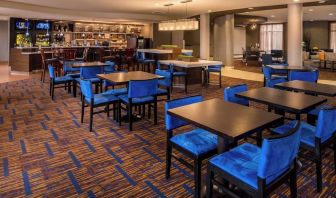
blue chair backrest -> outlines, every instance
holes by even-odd
[[[159,61],[157,61],[157,69],[160,70],[161,70],[161,65]]]
[[[197,103],[203,101],[203,97],[199,95],[197,96],[186,97],[184,98],[167,101],[165,104],[165,122],[166,130],[172,130],[185,125],[188,125],[189,123],[175,117],[171,116],[168,114],[168,110],[179,107],[191,104]]]
[[[104,73],[103,68],[104,67],[98,66],[96,67],[81,67],[80,70],[80,78],[83,79],[87,79],[96,78],[97,76],[97,74],[101,74]]]
[[[115,63],[111,61],[106,61],[105,63],[109,65],[110,66],[105,66],[104,68],[104,72],[115,72]]]
[[[267,66],[262,66],[262,70],[265,78],[267,79],[271,79],[272,77],[272,68]]]
[[[56,77],[55,74],[54,67],[53,66],[49,64],[48,67],[49,75],[51,79],[54,79]]]
[[[328,109],[321,109],[319,113],[317,122],[316,131],[316,137],[321,138],[321,140],[322,142],[329,139],[334,133],[336,130],[336,107],[332,107]]]
[[[69,64],[74,63],[81,63],[84,61],[64,61],[63,64],[63,70],[66,75],[68,72],[79,71],[80,71],[80,68],[74,68],[70,66],[69,65]]]
[[[262,64],[263,66],[270,65],[273,63],[272,56],[271,54],[263,54],[262,57]]]
[[[211,65],[213,66],[208,66],[209,69],[219,69],[220,70],[222,66],[223,65]]]
[[[156,95],[157,91],[158,83],[158,79],[151,79],[149,80],[137,80],[131,81],[129,82],[128,93],[128,98],[138,98]]]
[[[266,179],[273,176],[277,176],[285,171],[290,167],[297,155],[299,149],[300,143],[301,130],[301,126],[299,122],[297,122],[294,128],[285,134],[274,138],[264,139],[263,141],[257,176],[263,179]]]
[[[94,95],[92,87],[92,82],[89,80],[80,80],[80,86],[82,94],[86,97],[85,98],[91,99],[95,96]]]
[[[169,72],[157,69],[156,68],[155,74],[157,75],[165,77],[163,78],[165,79],[160,79],[158,80],[158,84],[162,86],[169,87],[171,86],[171,73],[169,73]]]
[[[172,74],[174,71],[174,65],[173,64],[169,64],[169,70]]]
[[[292,70],[294,71],[290,71],[289,75],[289,79],[290,81],[294,80],[298,80],[310,82],[317,82],[318,80],[319,75],[319,71],[318,70],[308,71],[298,71]]]
[[[141,59],[144,60],[146,59],[145,54],[144,52],[140,52]]]
[[[246,106],[250,105],[249,104],[249,101],[246,99],[242,98],[238,98],[235,94],[247,91],[248,89],[247,85],[245,84],[240,84],[242,85],[231,86],[233,87],[228,87],[224,89],[224,99],[225,101],[240,104]]]

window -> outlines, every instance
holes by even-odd
[[[266,24],[260,26],[260,45],[261,49],[267,51],[265,52],[269,52],[272,50],[283,50],[283,24]]]
[[[335,54],[336,52],[336,23],[331,23],[330,26],[330,48],[334,50]]]

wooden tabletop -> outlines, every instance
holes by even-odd
[[[237,141],[242,138],[246,137],[254,133],[262,130],[269,127],[274,124],[283,120],[283,117],[279,115],[253,108],[248,107],[233,103],[225,102],[224,100],[215,98],[217,99],[212,99],[201,102],[172,109],[168,110],[168,114],[177,117],[190,123],[198,127],[209,131],[219,136],[233,141]]]
[[[311,71],[318,70],[318,68],[309,66],[294,66],[288,65],[290,66],[276,65],[268,65],[266,66],[270,67],[275,70],[289,70],[287,71],[291,70],[304,71]]]
[[[192,62],[176,60],[160,60],[159,63],[166,65],[173,64],[174,66],[187,68],[204,67],[217,65],[221,65],[224,63],[220,61],[201,60],[195,61],[197,62]]]
[[[336,86],[332,85],[322,84],[317,83],[295,80],[293,81],[292,81],[276,84],[275,87],[288,90],[304,92],[309,94],[320,95],[328,96],[332,97],[336,96]]]
[[[109,64],[101,62],[97,62],[99,61],[95,62],[89,62],[77,63],[79,62],[75,63],[69,63],[68,66],[76,68],[74,67],[94,67],[98,66],[96,67],[103,66],[109,66]]]
[[[137,49],[137,52],[142,52],[156,54],[171,54],[173,53],[173,49]],[[193,51],[194,50],[182,49],[181,52],[184,53],[192,53]]]
[[[162,79],[165,77],[150,73],[139,71],[133,71],[129,72],[122,72],[106,74],[98,74],[97,77],[101,79],[105,80],[119,84],[123,84],[127,83],[132,80],[146,80],[153,79],[157,78]]]
[[[313,96],[302,93],[298,93],[281,90],[267,87],[262,87],[264,88],[259,88],[236,94],[237,97],[245,98],[249,100],[257,102],[271,106],[285,111],[294,113],[299,114],[306,113],[314,108],[319,105],[327,101],[327,99],[322,97]]]

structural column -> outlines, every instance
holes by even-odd
[[[217,17],[215,20],[214,29],[214,60],[219,60],[223,62],[225,66],[233,66],[234,44],[233,34],[234,28],[234,15],[232,14],[230,15],[226,15],[221,17]]]
[[[302,49],[303,21],[303,17],[302,4],[298,3],[296,4],[288,4],[288,14],[287,43],[288,41],[287,46],[288,47],[287,52],[288,65],[301,66],[302,64]]]
[[[200,15],[200,58],[203,59],[209,59],[210,57],[210,17],[209,13],[205,13]]]

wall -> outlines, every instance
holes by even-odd
[[[244,54],[243,53],[242,47],[243,48],[245,49],[246,43],[246,28],[242,27],[235,27],[234,30],[234,55]]]
[[[246,47],[255,46],[256,43],[259,43],[260,33],[260,25],[257,25],[257,28],[253,30],[248,26],[246,28]]]
[[[192,31],[184,31],[185,48],[186,47],[188,49],[193,49],[193,56],[195,57],[199,57],[200,55],[200,30],[194,30]]]
[[[0,62],[8,62],[9,60],[9,42],[8,25],[8,21],[0,21]]]
[[[173,31],[172,34],[172,43],[173,45],[177,45],[178,47],[183,48],[184,32],[185,31]]]
[[[310,36],[310,48],[317,47],[320,49],[328,49],[329,47],[329,22],[327,21],[315,21],[311,22],[309,21],[305,21],[303,24],[303,32],[304,38],[308,36],[309,38]]]
[[[172,42],[172,33],[169,31],[159,31],[158,29],[158,25],[159,24],[155,23],[153,25],[153,47],[156,48],[162,45],[166,44],[171,44]]]

